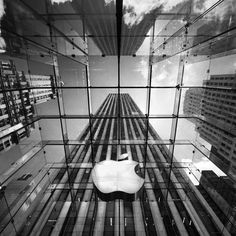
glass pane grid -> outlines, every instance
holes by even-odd
[[[1,164],[0,187],[2,216],[0,234],[7,235],[29,235],[40,231],[40,235],[59,234],[78,234],[88,235],[98,232],[102,235],[120,234],[165,235],[235,234],[235,178],[236,174],[235,111],[235,56],[234,33],[236,5],[232,0],[198,4],[192,1],[151,6],[143,2],[143,12],[136,12],[137,6],[130,2],[100,0],[96,2],[79,0],[73,1],[54,1],[40,4],[25,0],[17,3],[5,2],[5,15],[2,21],[0,65],[0,126]],[[135,179],[143,180],[143,185],[133,193]],[[100,177],[95,169],[107,165]],[[8,24],[12,18],[14,24]],[[106,192],[104,186],[110,190]]]

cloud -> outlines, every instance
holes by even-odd
[[[4,9],[4,5],[3,0],[0,0],[0,20],[5,13]]]
[[[147,0],[143,1],[137,0],[124,0],[123,2],[123,6],[125,10],[124,13],[123,17],[125,24],[131,27],[131,26],[139,24],[141,22],[145,15],[158,8],[162,7],[163,11],[168,11],[180,3],[187,1],[185,0],[174,0],[176,1],[170,0]],[[109,4],[115,0],[105,0],[105,5]]]
[[[147,58],[145,61],[145,58],[142,58],[139,63],[139,67],[136,69],[134,70],[141,73],[145,80],[146,78],[147,80],[148,74],[148,62]]]
[[[192,163],[192,157],[188,159],[186,158],[181,159],[181,162],[185,162]]]
[[[72,0],[51,0],[51,3],[54,4],[58,4],[68,2],[72,2]]]
[[[126,25],[131,26],[139,24],[143,19],[145,15],[158,8],[162,7],[163,11],[168,11],[170,10],[178,4],[182,2],[184,2],[184,0],[174,0],[176,1],[170,0],[148,0],[144,1],[134,0],[124,0],[123,4],[124,6],[125,12],[123,18]]]
[[[172,86],[176,85],[177,81],[178,63],[175,63],[175,59],[174,61],[171,61],[167,59],[159,63],[154,65],[153,68],[152,75],[153,73],[153,82],[154,84],[163,85],[167,85]]]
[[[134,25],[138,25],[143,19],[146,14],[148,14],[154,10],[160,8],[163,12],[169,11],[179,4],[185,2],[189,2],[189,0],[147,0],[143,1],[137,0],[123,0],[124,13],[123,17],[125,24],[131,27]],[[204,12],[220,0],[196,0],[194,1],[193,2],[193,11],[200,14]],[[233,7],[233,4],[234,0],[229,0],[229,4],[220,4],[216,9],[218,10],[213,10],[208,13],[208,17],[217,18],[222,21],[227,13],[228,7],[230,3]],[[106,5],[107,5],[111,3],[115,3],[115,0],[104,0]]]
[[[93,68],[90,70],[95,71],[104,71],[104,69],[100,68]]]
[[[105,0],[105,4],[107,5],[111,3],[112,2],[116,2],[113,0]]]
[[[212,6],[217,2],[219,1],[217,0],[198,0],[194,2],[193,9],[195,13],[202,13],[208,9]]]
[[[0,53],[5,53],[6,45],[5,40],[0,36]],[[3,0],[0,0],[0,21],[1,19],[5,13]],[[0,31],[0,35],[1,35],[1,29]]]
[[[159,85],[168,85],[172,86],[176,85],[176,74],[178,70],[178,62],[177,64],[167,59],[167,60],[153,66],[152,69],[152,80],[154,85],[158,84]],[[142,58],[139,62],[138,67],[134,71],[140,72],[144,79],[147,80],[148,76],[149,62],[147,58],[148,57],[142,57]]]
[[[5,53],[6,49],[5,51],[6,45],[5,41],[1,36],[0,38],[0,53]]]
[[[227,3],[228,4],[221,3],[215,8],[208,13],[208,17],[212,18],[216,18],[220,20],[221,21],[223,20],[228,11],[228,7],[231,5],[232,8],[236,8],[235,7],[234,0],[228,0]],[[194,12],[200,14],[204,12],[211,7],[220,0],[196,0],[198,1],[194,2],[193,9]],[[234,11],[236,9],[232,10]]]

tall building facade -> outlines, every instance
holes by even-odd
[[[25,75],[23,71],[17,71],[14,63],[12,60],[0,61],[0,87],[1,91],[0,96],[0,137],[2,138],[0,142],[0,151],[5,151],[9,149],[14,144],[19,143],[20,139],[24,138],[29,136],[32,129],[34,129],[34,124],[30,125],[23,128],[23,126],[29,124],[33,118],[35,111],[34,105],[44,102],[51,99],[55,97],[54,83],[53,76],[39,75]],[[36,87],[36,89],[30,89],[30,87]],[[12,132],[17,129],[18,131]],[[18,130],[18,129],[22,127],[22,129]]]
[[[86,1],[86,6],[83,1],[79,0],[80,1],[73,1],[72,5],[75,11],[80,14],[96,15],[96,17],[92,16],[85,17],[84,20],[90,36],[94,42],[101,51],[102,54],[107,56],[112,55],[117,55],[118,51],[117,46],[117,28],[116,9],[116,5],[115,1],[109,1],[106,3],[102,0],[97,0],[96,3],[91,0]],[[131,55],[135,54],[142,44],[145,39],[146,35],[150,29],[152,25],[152,19],[154,15],[160,13],[160,6],[158,9],[154,9],[150,14],[145,14],[142,20],[138,23],[127,25],[123,20],[121,35],[122,35],[121,42],[121,55]],[[133,11],[129,9],[124,8],[123,14]],[[83,9],[83,12],[80,11]],[[135,13],[132,14],[135,15]]]
[[[202,106],[202,102],[204,90],[201,88],[191,88],[186,91],[183,106],[183,112],[184,114],[192,117],[196,117],[196,118],[201,115]],[[198,124],[198,120],[193,118],[193,119],[190,118],[189,120],[197,125]]]
[[[28,199],[27,204],[18,211],[18,217],[14,218],[15,231],[20,235],[126,235],[228,235],[236,233],[236,229],[220,209],[213,209],[196,186],[192,184],[182,167],[176,162],[172,163],[168,150],[164,145],[155,144],[160,138],[150,124],[147,131],[147,124],[146,119],[129,94],[109,94],[94,116],[92,128],[87,126],[77,139],[80,143],[73,148],[70,156],[67,160],[67,164],[53,168],[49,171],[51,180],[35,190],[34,199]],[[105,160],[117,160],[122,153],[129,153],[132,159],[139,162],[145,181],[143,188],[136,195],[129,195],[124,193],[105,195],[101,196],[92,184],[91,171],[95,163]],[[7,225],[1,229],[1,235],[13,235]],[[0,218],[6,223],[6,216],[3,211]],[[148,130],[149,141],[145,141]],[[14,203],[11,210],[14,212]],[[93,144],[89,143],[93,139]]]
[[[209,142],[212,146],[210,158],[219,168],[232,177],[236,179],[236,122],[235,124],[236,116],[236,98],[235,94],[236,84],[236,79],[235,74],[228,74],[224,75],[211,75],[210,80],[203,80],[203,86],[207,86],[207,89],[201,88],[192,88],[186,91],[183,113],[189,115],[203,116],[204,122],[194,122],[198,125],[197,130],[202,138]]]

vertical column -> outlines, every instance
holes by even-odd
[[[93,233],[94,236],[102,236],[104,232],[104,228],[106,209],[106,202],[104,201],[99,200],[97,206],[96,218]],[[108,107],[108,112],[104,114],[107,116],[111,115],[112,110],[115,103],[114,102],[115,100],[113,95],[111,95],[111,101]],[[110,132],[107,129],[109,121],[109,119],[104,119],[105,124],[104,128],[102,132],[101,140],[103,141],[105,138],[106,132]],[[104,145],[99,145],[96,156],[95,161],[99,161],[99,159],[100,159],[103,146]]]
[[[135,234],[138,236],[142,236],[146,235],[144,224],[142,211],[139,198],[136,200],[132,202],[133,215],[135,230]],[[129,123],[133,140],[137,139],[132,123],[130,119],[124,123],[125,133],[125,139],[127,139],[128,141],[129,138],[127,130],[127,122]],[[122,110],[123,110],[125,114],[130,115],[132,114],[129,111],[128,103],[127,102],[126,95],[123,95],[122,104]],[[132,161],[132,154],[131,150],[130,145],[127,145],[127,149],[129,153],[130,158]],[[137,147],[136,144],[135,147]]]
[[[151,94],[152,76],[152,67],[153,61],[152,63],[154,52],[153,46],[154,42],[155,28],[155,17],[154,20],[152,28],[152,36],[150,40],[149,58],[148,75],[147,90],[146,109],[146,125],[145,142],[145,149],[144,164],[144,175],[146,174],[145,167],[146,169],[147,155],[148,137],[149,129],[149,120],[150,110]]]
[[[160,235],[167,235],[160,211],[155,197],[154,193],[152,189],[148,190],[146,190],[148,196],[152,214],[156,230],[159,236]],[[145,229],[143,219],[141,212],[142,212],[141,208],[140,203],[139,201],[135,201],[133,205],[134,213],[135,213],[134,218],[135,222],[135,226],[138,232],[139,232],[138,235],[145,235]],[[143,156],[139,146],[135,144],[135,148],[138,156],[139,161],[142,162],[143,160]],[[133,139],[137,139],[132,122],[130,122],[131,130],[133,138]],[[147,175],[146,174],[147,181],[150,182],[149,176]],[[128,101],[127,100],[126,106],[128,109],[129,105]]]
[[[110,130],[109,141],[112,141],[113,137],[114,129],[115,119],[112,119],[111,122],[111,126]],[[111,159],[112,145],[108,145],[107,153],[106,158],[106,160],[110,160]],[[113,114],[110,114],[114,116],[115,116],[116,112],[117,98],[117,96],[114,96],[114,103]]]

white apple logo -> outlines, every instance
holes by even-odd
[[[129,194],[133,194],[139,191],[141,187],[142,187],[144,183],[144,179],[138,175],[136,171],[140,170],[139,169],[139,163],[135,161],[128,159],[128,154],[122,154],[118,161],[111,160],[107,160],[97,163],[94,167],[92,171],[92,178],[93,182],[100,192],[105,193],[111,193],[117,191],[121,191]]]

